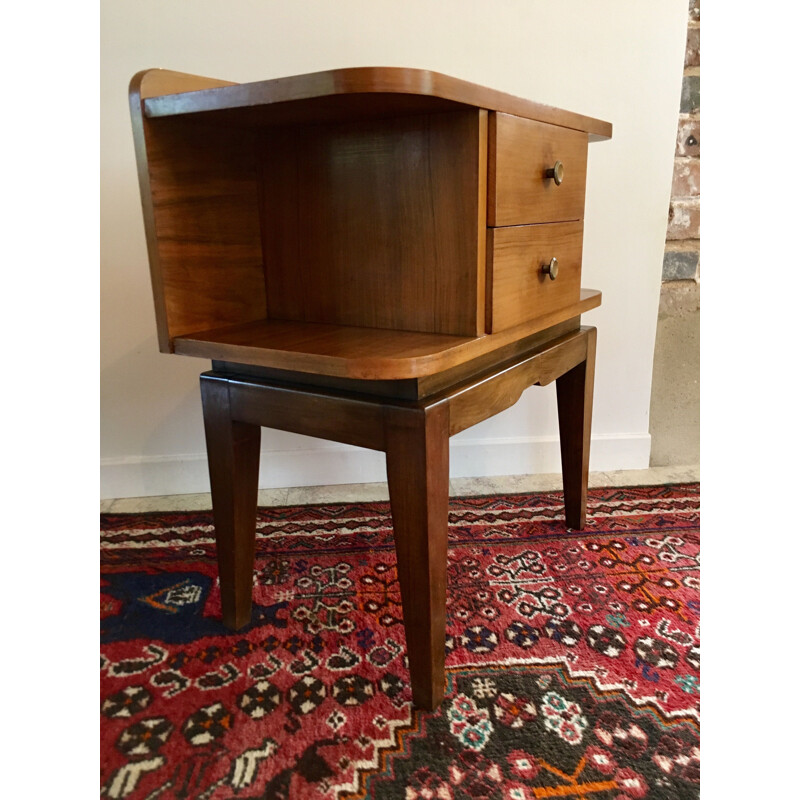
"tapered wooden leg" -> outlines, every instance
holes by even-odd
[[[224,379],[204,375],[200,378],[217,550],[223,622],[228,628],[237,629],[249,623],[251,618],[258,479],[261,426],[231,420],[228,383]]]
[[[596,328],[586,328],[587,340],[586,360],[574,367],[556,380],[563,481],[565,501],[566,525],[573,529],[581,529],[585,526],[588,480],[596,344]]]
[[[387,471],[413,699],[418,707],[433,710],[441,703],[444,693],[445,622],[449,480],[449,412],[447,403],[425,409],[386,409],[386,445]]]

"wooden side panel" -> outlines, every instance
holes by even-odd
[[[481,152],[486,152],[486,125],[479,110],[462,111],[264,131],[260,141],[264,259],[270,318],[378,328],[473,336],[483,333],[483,282],[485,250],[480,244],[481,231],[485,226],[485,205],[482,199]]]
[[[490,331],[494,333],[511,328],[524,322],[575,303],[580,295],[580,279],[583,233],[583,222],[571,222],[543,225],[517,226],[489,229],[488,242],[491,281],[487,323]],[[541,272],[541,267],[549,263],[554,256],[558,263],[558,277],[553,281]]]
[[[490,226],[506,226],[583,219],[588,146],[588,137],[586,133],[501,113],[492,113],[489,122],[489,196],[488,217]],[[564,166],[564,181],[558,186],[545,172],[554,166],[556,161],[561,161]]]
[[[266,318],[266,292],[263,274],[254,153],[254,135],[248,131],[199,126],[183,120],[164,120],[147,124],[148,154],[156,236],[158,243],[170,337],[231,324],[237,324]]]
[[[172,351],[174,337],[228,325],[266,318],[266,296],[261,253],[253,132],[202,125],[185,119],[147,120],[141,114],[141,98],[156,92],[181,91],[188,87],[217,86],[224,82],[156,70],[137,74],[131,82],[131,112],[160,346],[161,351]]]

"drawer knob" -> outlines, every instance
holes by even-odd
[[[556,280],[558,273],[558,261],[554,256],[549,263],[541,266],[541,272],[544,274],[549,276],[551,280]]]
[[[557,160],[552,168],[546,170],[545,177],[553,180],[556,185],[560,186],[563,180],[564,174],[564,164],[559,160]]]

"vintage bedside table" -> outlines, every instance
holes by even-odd
[[[224,623],[237,629],[250,621],[261,425],[385,451],[413,700],[429,710],[441,703],[444,687],[449,437],[515,403],[528,385],[556,382],[567,526],[580,529],[585,523],[596,330],[580,326],[580,314],[600,305],[600,292],[580,288],[587,142],[611,137],[611,124],[535,103],[432,72],[397,68],[354,68],[239,85],[160,69],[138,73],[131,82],[130,101],[160,350],[212,359],[212,370],[200,376],[211,483]]]

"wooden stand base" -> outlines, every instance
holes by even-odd
[[[449,461],[449,437],[513,405],[526,387],[556,381],[567,526],[578,529],[585,525],[596,330],[585,326],[568,332],[554,331],[554,338],[540,337],[535,347],[503,363],[480,361],[478,374],[454,376],[426,384],[429,389],[410,393],[408,382],[343,381],[311,382],[308,374],[282,372],[279,381],[271,371],[222,362],[201,376],[201,385],[216,536],[224,623],[235,630],[249,623],[251,613],[260,434],[264,426],[385,451],[413,699],[417,706],[431,710],[441,703],[444,691],[445,622]]]

